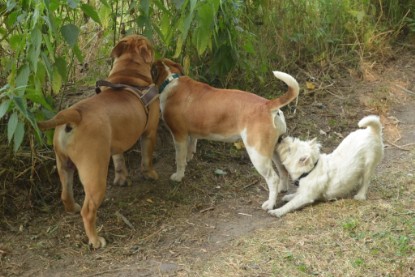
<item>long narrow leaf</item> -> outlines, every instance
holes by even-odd
[[[18,116],[16,112],[13,112],[10,117],[8,123],[7,131],[8,141],[10,143],[12,139],[18,123]]]
[[[8,109],[10,105],[10,101],[11,100],[7,99],[1,103],[0,106],[0,119],[5,115],[8,110]]]
[[[102,26],[100,18],[98,14],[95,9],[91,6],[87,4],[82,4],[81,7],[82,11],[93,20]]]
[[[13,138],[14,143],[14,147],[13,148],[14,152],[18,152],[17,151],[20,147],[22,143],[24,136],[25,132],[24,125],[25,127],[24,123],[19,121],[17,124],[14,135],[14,140]]]
[[[16,78],[16,90],[18,95],[22,96],[24,93],[26,86],[27,86],[30,73],[30,69],[28,65],[26,64],[24,64],[19,70],[19,71]]]

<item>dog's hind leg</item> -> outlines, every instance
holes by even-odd
[[[96,152],[91,152],[77,158],[81,158],[76,162],[80,179],[84,187],[85,197],[81,212],[85,229],[90,245],[96,249],[101,247],[105,247],[106,243],[105,239],[97,235],[96,225],[97,211],[101,204],[104,198],[106,189],[106,182],[108,171],[108,166],[110,159],[110,153],[103,154],[99,157],[93,158],[93,155],[88,155]]]
[[[357,193],[354,197],[355,200],[366,200],[367,196],[367,191],[370,183],[370,179],[373,173],[374,169],[374,168],[367,167],[369,168],[363,173],[362,182],[361,186]]]
[[[197,144],[197,139],[190,136],[189,135],[188,142],[187,159],[186,159],[188,163],[191,160],[196,152]]]
[[[175,151],[176,155],[176,168],[177,166],[176,173],[175,173],[171,175],[170,179],[177,182],[180,182],[184,176],[184,174],[186,166],[187,149],[187,136],[185,139],[177,140],[174,138]]]
[[[150,131],[152,132],[144,133],[142,136],[140,140],[141,150],[142,159],[141,164],[141,171],[144,177],[150,179],[157,180],[159,177],[156,171],[154,170],[153,165],[153,155],[154,149],[156,142],[156,131]],[[155,130],[157,129],[157,125],[154,129]]]
[[[60,154],[56,154],[56,158],[57,168],[61,183],[62,189],[61,195],[61,199],[64,205],[66,212],[72,213],[79,212],[81,209],[80,205],[75,202],[73,194],[73,181],[74,173],[76,169],[75,166],[69,158],[64,156]]]
[[[262,155],[253,148],[246,145],[245,143],[247,151],[254,166],[259,173],[265,178],[269,191],[269,195],[268,200],[263,203],[262,208],[265,210],[272,210],[275,206],[278,193],[278,185],[280,180],[277,174],[274,170],[272,164],[272,159]]]
[[[116,154],[112,156],[112,158],[114,165],[115,175],[113,183],[116,185],[120,185],[120,186],[124,185],[127,179],[128,175],[128,171],[126,167],[125,160],[123,154]]]
[[[288,172],[282,163],[278,154],[274,150],[273,157],[273,161],[277,168],[279,177],[280,177],[280,181],[278,187],[278,192],[288,191],[289,183],[289,176]]]

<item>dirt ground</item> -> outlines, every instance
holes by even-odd
[[[161,123],[155,158],[155,166],[161,178],[155,182],[144,180],[139,171],[140,154],[138,146],[127,153],[127,166],[130,171],[130,185],[125,187],[109,186],[105,200],[98,213],[98,226],[100,234],[106,238],[108,243],[106,248],[94,251],[88,247],[80,215],[69,215],[65,213],[59,198],[60,190],[53,159],[45,160],[45,166],[51,170],[51,177],[55,183],[46,194],[36,187],[22,197],[13,199],[13,205],[0,221],[0,276],[240,276],[241,267],[224,275],[211,264],[221,267],[221,261],[232,255],[246,256],[239,247],[239,243],[254,237],[259,240],[264,232],[271,235],[284,234],[290,226],[284,217],[279,219],[270,216],[259,207],[267,197],[266,183],[253,168],[245,151],[236,149],[232,144],[200,141],[195,159],[188,165],[184,182],[176,183],[169,181],[169,177],[174,171],[174,151],[170,134]],[[384,127],[385,157],[377,172],[380,177],[386,170],[402,168],[413,160],[415,136],[415,52],[407,50],[381,63],[362,64],[359,70],[344,70],[343,76],[314,76],[315,90],[302,90],[296,110],[293,106],[284,110],[290,135],[306,138],[318,137],[324,152],[330,152],[350,132],[357,128],[357,123],[362,116],[373,113],[381,114]],[[375,201],[377,188],[382,182],[377,177],[370,188],[367,202]],[[244,276],[272,276],[259,270],[250,268]],[[76,182],[76,199],[82,203],[83,194],[81,184]],[[306,208],[290,215],[289,219],[295,217],[301,220],[301,215],[314,208]],[[304,88],[308,75],[303,72],[296,76]],[[401,273],[392,276],[410,276],[415,270],[414,266]],[[415,249],[405,256],[409,264],[415,260]],[[320,203],[315,205],[327,209],[334,203]],[[409,166],[408,176],[414,176],[415,170],[413,166]],[[34,193],[39,200],[28,203],[21,200],[33,199]],[[51,151],[40,154],[54,157]],[[110,185],[113,174],[111,170],[108,181]],[[414,204],[413,197],[408,200],[408,205]],[[324,269],[317,275],[325,276]],[[411,244],[414,249],[414,233]],[[352,272],[343,272],[352,277]],[[414,186],[413,180],[408,186]],[[408,209],[414,211],[414,205]]]

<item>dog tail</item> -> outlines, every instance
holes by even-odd
[[[288,86],[288,91],[283,95],[275,99],[271,100],[267,103],[267,105],[271,111],[273,111],[279,109],[284,106],[288,104],[292,101],[298,96],[299,92],[299,85],[297,81],[290,75],[286,73],[278,71],[273,71],[274,76],[279,79],[286,83]]]
[[[375,115],[369,115],[360,120],[358,124],[359,127],[362,128],[366,127],[367,128],[371,128],[372,131],[378,135],[381,136],[382,126],[379,117]]]
[[[38,122],[38,127],[42,130],[47,130],[63,124],[68,124],[68,123],[77,125],[78,124],[79,124],[82,118],[81,112],[77,110],[72,108],[70,108],[61,111],[52,118],[49,120]]]

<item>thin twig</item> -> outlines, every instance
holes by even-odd
[[[203,213],[208,211],[213,210],[216,208],[212,206],[207,208],[206,208],[200,211],[200,213]]]
[[[132,229],[134,230],[135,229],[134,227],[129,220],[118,211],[114,213],[116,214],[115,215],[123,220],[124,223]]]
[[[409,151],[411,150],[401,147],[403,146],[396,145],[396,144],[391,142],[387,140],[386,141],[386,142],[395,147],[401,150],[405,151]],[[406,144],[405,146],[407,146]]]
[[[415,95],[415,92],[414,92],[403,87],[397,84],[394,85],[399,88],[405,92],[410,94]]]

